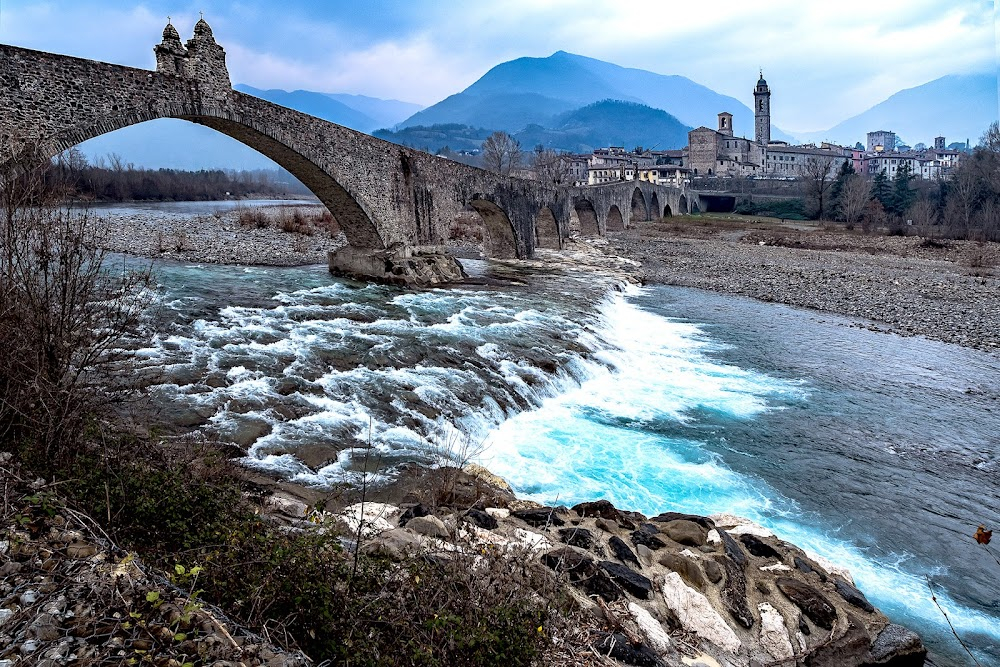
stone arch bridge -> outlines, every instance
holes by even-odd
[[[0,166],[18,159],[11,148],[19,139],[34,142],[47,158],[94,137],[135,124],[162,118],[183,119],[213,128],[257,150],[288,170],[312,191],[335,217],[348,240],[347,249],[331,254],[331,271],[408,282],[436,282],[441,275],[414,276],[405,269],[426,256],[425,265],[451,261],[440,250],[457,216],[472,209],[481,216],[486,234],[485,248],[489,257],[530,258],[537,247],[559,248],[570,234],[595,235],[627,227],[636,221],[690,211],[684,191],[639,181],[584,188],[569,188],[503,176],[398,145],[232,90],[223,52],[204,19],[196,24],[193,38],[182,44],[175,28],[168,24],[155,51],[158,68],[150,71],[0,44]]]

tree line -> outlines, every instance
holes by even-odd
[[[804,177],[805,209],[810,218],[841,221],[849,228],[860,226],[864,231],[885,230],[892,234],[917,234],[921,236],[984,241],[1000,241],[1000,124],[994,122],[983,135],[978,146],[955,167],[948,179],[923,180],[913,173],[907,163],[902,163],[891,177],[883,170],[869,179],[855,172],[850,162],[844,162],[836,175],[831,177],[820,168]]]
[[[219,169],[191,171],[172,169],[149,169],[137,167],[114,154],[97,159],[93,164],[75,147],[59,155],[46,175],[52,186],[58,186],[67,198],[100,201],[199,201],[246,198],[256,196],[310,196],[310,191],[289,173],[281,169],[240,171]]]

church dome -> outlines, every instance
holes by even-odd
[[[164,41],[173,40],[180,41],[180,36],[178,32],[172,24],[168,22],[162,33],[162,37]]]

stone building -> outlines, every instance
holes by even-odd
[[[878,130],[867,133],[867,145],[866,147],[868,152],[874,152],[880,150],[889,152],[894,150],[896,146],[896,136],[894,132],[885,130]]]
[[[702,127],[690,131],[685,165],[693,176],[746,177],[800,177],[814,174],[818,166],[829,166],[830,173],[836,173],[842,163],[851,159],[851,152],[840,147],[825,144],[819,148],[813,145],[791,146],[785,142],[771,141],[770,89],[762,73],[754,89],[755,136],[753,140],[735,136],[730,112],[719,113],[717,129]]]

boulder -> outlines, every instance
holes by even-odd
[[[406,509],[400,516],[397,522],[398,526],[403,527],[413,518],[428,516],[431,512],[421,504],[418,503]]]
[[[840,578],[838,575],[832,578],[837,592],[843,599],[854,606],[859,608],[866,612],[871,613],[875,611],[874,606],[870,604],[865,595],[853,585]]]
[[[555,508],[549,507],[541,507],[518,510],[511,512],[511,516],[515,517],[534,527],[560,526],[565,524],[564,520],[558,516]]]
[[[611,577],[606,571],[598,567],[593,558],[568,546],[548,552],[542,556],[542,562],[560,574],[565,573],[571,582],[589,594],[599,596],[609,602],[623,598],[623,590]]]
[[[496,518],[484,511],[473,508],[467,511],[464,516],[467,520],[479,527],[488,530],[494,530],[498,528],[499,524]]]
[[[352,535],[358,534],[360,528],[361,537],[368,537],[396,528],[389,520],[401,512],[395,505],[381,503],[367,502],[359,503],[347,507],[342,510],[339,517],[347,526]]]
[[[678,519],[664,524],[659,528],[661,532],[675,542],[683,545],[697,547],[705,544],[708,531],[702,526],[697,523],[684,519]]]
[[[432,515],[416,517],[407,522],[406,528],[411,531],[429,537],[444,539],[448,539],[450,536],[449,532],[443,521],[437,517]]]
[[[723,579],[723,568],[714,560],[705,559],[702,564],[702,568],[707,578],[711,583],[716,584]]]
[[[656,550],[664,548],[667,544],[657,536],[658,530],[656,526],[650,523],[646,523],[641,525],[639,529],[635,531],[631,534],[631,540],[636,546],[643,545],[652,550]]]
[[[699,590],[704,590],[706,583],[705,576],[698,562],[691,558],[672,553],[665,553],[660,556],[658,562],[663,566],[681,575],[687,583]]]
[[[772,558],[782,562],[782,555],[770,545],[764,542],[758,537],[749,533],[744,533],[739,535],[738,539],[751,555],[761,558]]]
[[[778,578],[775,583],[781,592],[802,611],[805,616],[818,626],[828,630],[832,629],[838,613],[835,608],[818,590],[803,582],[789,577]]]
[[[608,542],[610,548],[614,556],[624,563],[631,563],[640,568],[642,568],[636,556],[624,541],[616,536],[612,536]]]
[[[846,665],[864,665],[870,656],[871,638],[864,624],[855,616],[847,614],[847,624],[843,631],[834,635],[826,642],[822,642],[814,647],[805,660],[806,664],[810,667],[842,667]]]
[[[670,638],[659,621],[654,618],[650,612],[634,602],[629,602],[627,608],[646,640],[649,647],[661,657],[669,653],[671,649]]]
[[[710,519],[702,516],[673,512],[665,512],[650,519],[650,521],[660,523],[667,523],[678,520],[683,520],[696,523],[704,528],[706,532],[715,528],[714,522]]]
[[[612,578],[617,583],[627,592],[640,599],[648,599],[653,589],[652,582],[646,577],[623,565],[609,561],[601,561],[600,565]]]
[[[618,633],[604,634],[594,645],[594,649],[602,655],[613,658],[624,664],[640,667],[661,667],[663,664],[658,655],[650,648],[642,644],[635,645],[631,644],[624,634]]]
[[[895,624],[889,624],[881,632],[872,644],[870,649],[871,655],[870,664],[879,666],[892,667],[921,667],[925,661],[927,651],[918,635],[906,628]]]
[[[572,507],[571,510],[577,513],[579,516],[587,518],[602,518],[614,521],[617,521],[620,516],[619,512],[610,501],[604,500],[580,503]]]
[[[780,612],[771,605],[765,602],[758,605],[761,620],[760,641],[763,648],[776,660],[785,660],[793,657],[794,652],[784,620]]]
[[[741,641],[707,598],[684,583],[680,575],[675,572],[670,572],[665,575],[662,591],[665,604],[676,617],[685,630],[689,631],[731,653],[736,653],[741,648]]]
[[[560,540],[566,544],[588,550],[593,546],[595,539],[593,533],[588,529],[576,527],[570,528],[563,528],[559,530]]]
[[[724,530],[718,529],[717,531],[724,548],[727,557],[742,568],[745,568],[748,563],[748,559],[746,554],[736,541]]]
[[[723,566],[726,576],[720,595],[724,608],[744,627],[748,629],[754,625],[755,619],[747,601],[746,578],[745,571],[730,558],[726,557],[723,561]]]
[[[815,573],[823,583],[827,581],[827,575],[817,566],[810,563],[805,559],[799,556],[794,556],[794,563],[797,569],[806,574]]]

